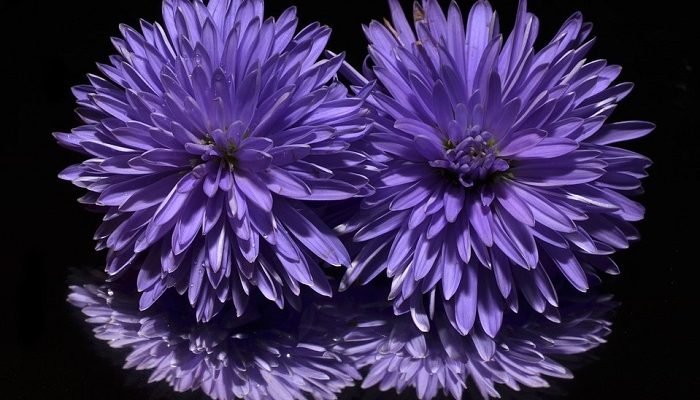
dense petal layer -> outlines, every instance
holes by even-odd
[[[68,134],[55,134],[61,145],[89,156],[90,160],[66,170],[60,176],[91,192],[83,201],[97,205],[108,214],[97,236],[99,248],[108,248],[108,272],[115,276],[131,268],[140,268],[138,287],[143,294],[142,309],[150,306],[170,287],[187,294],[199,320],[208,321],[231,299],[241,315],[253,287],[282,307],[285,302],[295,302],[300,283],[327,295],[329,283],[317,264],[322,259],[333,265],[350,265],[348,254],[333,233],[313,212],[308,201],[335,201],[373,194],[366,175],[371,165],[368,155],[355,147],[370,127],[361,97],[352,96],[335,76],[343,61],[343,55],[320,59],[331,29],[314,23],[296,33],[297,21],[294,7],[276,19],[264,17],[263,0],[211,0],[206,7],[202,1],[168,0],[163,1],[163,25],[142,22],[140,31],[122,25],[122,38],[113,39],[119,54],[110,58],[110,65],[99,65],[105,78],[89,75],[90,84],[75,90],[85,125]]]
[[[370,42],[370,61],[363,75],[346,67],[343,71],[357,86],[376,79],[378,84],[367,85],[376,129],[365,138],[386,168],[370,178],[378,192],[362,201],[355,216],[338,230],[354,234],[356,257],[344,280],[344,287],[356,281],[366,283],[385,269],[393,284],[389,295],[398,314],[423,315],[424,304],[441,300],[453,328],[463,335],[481,331],[491,337],[497,334],[505,309],[518,310],[518,298],[522,295],[534,309],[547,314],[557,305],[556,293],[549,282],[562,276],[581,292],[589,288],[585,265],[610,265],[609,255],[639,237],[629,223],[643,218],[643,208],[626,196],[639,193],[649,160],[635,153],[609,145],[649,134],[654,125],[642,121],[608,122],[614,106],[630,92],[631,84],[612,85],[620,69],[601,60],[585,60],[592,43],[588,38],[590,28],[577,13],[565,22],[558,34],[540,50],[534,48],[539,26],[536,17],[527,11],[526,2],[521,0],[513,30],[506,38],[500,33],[496,14],[487,1],[476,1],[465,22],[456,4],[451,5],[446,16],[436,0],[424,0],[413,7],[414,27],[410,26],[397,1],[391,1],[391,23],[372,23],[364,30]],[[424,318],[414,318],[421,330],[429,329]],[[370,252],[372,259],[360,259]]]

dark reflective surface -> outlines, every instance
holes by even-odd
[[[419,332],[409,315],[395,316],[391,304],[377,295],[382,287],[368,286],[337,294],[333,300],[317,296],[302,297],[302,308],[280,310],[263,298],[239,319],[230,318],[235,310],[225,308],[218,317],[203,325],[187,312],[186,300],[176,295],[167,294],[152,308],[140,312],[132,282],[104,283],[103,275],[75,272],[67,301],[82,311],[95,337],[113,349],[105,352],[104,346],[96,352],[115,363],[124,358],[123,369],[149,371],[148,383],[165,382],[176,392],[200,391],[215,399],[248,398],[297,398],[310,396],[321,399],[333,399],[344,389],[377,388],[389,394],[405,392],[420,398],[434,398],[440,393],[462,398],[464,394],[487,397],[513,396],[521,390],[529,396],[532,389],[548,388],[559,379],[572,379],[574,375],[569,367],[581,361],[585,354],[605,343],[612,324],[610,318],[616,304],[611,297],[595,293],[563,293],[560,297],[560,321],[553,322],[534,312],[523,311],[507,315],[500,333],[492,340],[479,327],[466,338],[457,334],[441,310],[437,310],[430,332]],[[157,389],[147,386],[139,376],[133,376],[133,384],[149,391]],[[344,392],[340,398],[366,397],[374,394]]]
[[[59,170],[79,159],[56,146],[50,132],[74,127],[78,119],[71,113],[75,105],[67,87],[84,82],[84,73],[95,72],[94,61],[104,61],[113,51],[107,38],[118,33],[117,23],[137,24],[140,17],[151,21],[159,18],[160,1],[144,1],[98,2],[84,0],[67,2],[0,2],[3,17],[3,93],[9,105],[4,111],[1,166],[5,180],[2,199],[4,222],[3,244],[4,258],[3,323],[10,328],[2,350],[3,399],[71,398],[76,399],[202,399],[201,393],[175,395],[165,383],[146,385],[149,373],[121,370],[125,353],[116,353],[94,339],[81,314],[66,302],[68,267],[77,266],[89,270],[103,262],[104,255],[94,253],[91,238],[99,220],[75,202],[81,191],[55,178]],[[529,2],[540,18],[543,37],[553,34],[563,20],[577,9],[595,23],[594,33],[599,39],[591,55],[624,66],[622,78],[636,83],[636,90],[616,112],[616,119],[645,118],[660,126],[654,134],[629,146],[650,157],[656,162],[645,185],[647,192],[641,200],[649,209],[646,220],[638,225],[644,240],[614,257],[624,270],[620,278],[607,279],[605,290],[621,302],[608,343],[591,354],[599,361],[572,367],[577,379],[554,382],[554,388],[525,395],[504,394],[504,398],[616,399],[621,398],[691,398],[698,384],[692,369],[683,367],[686,360],[694,360],[696,334],[685,322],[696,314],[695,252],[696,200],[687,190],[698,177],[697,152],[700,148],[698,136],[697,45],[695,14],[684,4],[649,5],[630,1],[582,1],[554,2],[541,0]],[[334,27],[331,49],[348,49],[350,61],[360,63],[366,45],[359,26],[388,12],[382,1],[350,2],[268,0],[270,15],[296,3],[303,21],[319,20]],[[372,389],[367,391],[347,390],[343,398],[381,399],[398,397]],[[493,1],[505,21],[512,21],[515,8],[513,1]],[[409,389],[397,398],[415,398]]]
[[[305,307],[298,311],[290,307],[280,310],[272,303],[264,299],[250,304],[251,308],[239,318],[233,318],[235,311],[230,305],[208,323],[198,323],[192,314],[184,297],[168,293],[153,307],[145,311],[139,311],[138,294],[133,288],[133,281],[127,279],[114,283],[104,284],[104,276],[84,277],[77,276],[75,285],[71,285],[68,301],[82,311],[96,338],[107,343],[113,349],[126,353],[124,368],[150,371],[148,382],[165,382],[178,392],[200,390],[214,399],[251,398],[302,398],[311,395],[320,399],[334,399],[341,390],[352,385],[360,376],[351,357],[337,345],[350,330],[352,313],[342,312],[348,305],[315,296],[306,298]]]

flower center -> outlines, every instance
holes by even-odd
[[[457,144],[448,139],[444,144],[445,153],[443,159],[428,162],[432,167],[440,169],[446,178],[467,188],[472,187],[479,183],[486,181],[495,175],[507,171],[510,167],[507,161],[498,157],[495,141],[489,132],[483,131],[469,134]]]
[[[238,161],[236,154],[239,148],[231,141],[227,141],[224,143],[218,143],[211,135],[206,135],[202,140],[202,144],[210,147],[210,150],[203,155],[203,157],[208,159],[217,157],[229,164],[232,168],[236,168],[238,165]]]

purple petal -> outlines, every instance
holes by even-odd
[[[470,225],[477,234],[479,238],[487,247],[491,247],[493,244],[493,221],[491,212],[489,208],[481,204],[478,200],[474,199],[472,202],[470,210]]]
[[[430,196],[430,195],[434,190],[434,180],[429,177],[421,180],[412,185],[398,194],[396,196],[390,205],[390,209],[396,211],[407,210],[419,204]]]
[[[503,209],[516,219],[526,225],[530,226],[534,226],[535,222],[535,218],[528,204],[522,200],[508,182],[504,182],[496,186],[497,199]]]
[[[445,191],[444,203],[445,211],[445,216],[448,222],[455,222],[462,209],[464,205],[465,197],[465,191],[463,187],[455,185],[448,185]]]
[[[275,203],[275,213],[286,228],[307,248],[322,259],[332,265],[339,266],[350,266],[350,258],[346,250],[340,241],[329,228],[325,225],[321,219],[308,209],[298,204],[293,207],[285,201],[279,201]]]
[[[440,253],[441,247],[442,247],[441,242],[438,238],[433,239],[429,239],[424,236],[421,236],[418,241],[413,259],[413,274],[416,281],[424,278],[433,267]]]
[[[547,159],[554,158],[571,153],[576,150],[579,146],[577,142],[571,139],[551,137],[545,138],[534,147],[518,153],[516,158],[538,158]]]
[[[306,199],[311,195],[312,191],[304,181],[298,178],[293,174],[286,171],[280,168],[274,167],[268,170],[266,174],[262,175],[261,178],[265,183],[269,190],[285,197],[299,199]]]
[[[585,292],[588,290],[588,281],[585,273],[573,253],[569,250],[545,245],[543,247],[550,256],[555,265],[557,266],[570,283],[580,291]]]
[[[238,161],[241,168],[250,171],[263,171],[269,167],[273,159],[271,155],[262,151],[251,149],[243,148],[236,152],[235,156]]]
[[[438,139],[421,135],[419,135],[414,138],[416,150],[427,160],[429,161],[442,159],[444,156],[444,151],[438,143]]]
[[[463,274],[460,287],[455,298],[455,318],[458,330],[464,335],[468,334],[471,330],[475,321],[477,313],[477,307],[478,279],[476,266],[470,265],[465,266],[465,274]]]
[[[499,155],[503,157],[513,156],[531,149],[533,148],[543,141],[547,133],[539,129],[529,129],[523,131],[512,133],[502,140],[502,142],[498,144],[499,148]]]
[[[495,282],[492,274],[488,271],[482,268],[479,274],[478,314],[481,325],[488,336],[495,338],[499,331],[503,320],[503,306],[498,292],[499,290]]]
[[[460,263],[456,256],[453,246],[446,241],[443,245],[442,253],[444,257],[444,263],[442,281],[443,297],[447,300],[451,299],[457,291],[461,281],[464,264]]]
[[[249,199],[259,205],[264,211],[271,211],[273,206],[273,199],[270,192],[260,178],[255,174],[245,171],[238,170],[234,174],[235,178],[235,182],[240,191]]]
[[[645,136],[654,130],[656,126],[650,122],[640,121],[627,121],[615,123],[606,124],[596,133],[589,139],[594,144],[605,145],[630,140]]]

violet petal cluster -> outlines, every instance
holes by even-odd
[[[372,193],[364,172],[368,167],[366,155],[349,149],[371,126],[360,98],[349,95],[347,89],[334,78],[344,56],[320,59],[330,34],[330,28],[314,23],[297,32],[296,9],[290,8],[277,19],[264,17],[263,0],[210,0],[206,6],[202,1],[166,0],[163,4],[164,26],[142,22],[140,31],[122,25],[122,38],[112,39],[119,54],[111,57],[109,65],[98,64],[103,76],[89,75],[90,84],[73,88],[84,124],[71,132],[55,134],[61,145],[85,155],[89,159],[62,172],[60,176],[89,191],[80,201],[95,206],[106,214],[96,236],[99,249],[108,249],[107,272],[114,278],[131,268],[137,268],[141,310],[149,307],[170,287],[188,296],[199,320],[206,321],[215,316],[227,301],[232,301],[239,316],[245,311],[250,291],[257,290],[283,308],[285,301],[296,303],[302,285],[329,296],[332,290],[319,264],[319,259],[333,266],[350,265],[349,254],[330,228],[309,209],[309,202],[332,202]]]
[[[585,59],[594,41],[588,38],[592,27],[577,13],[567,20],[553,39],[540,50],[533,48],[539,26],[537,18],[526,10],[526,2],[521,0],[512,33],[502,36],[497,16],[488,1],[476,1],[465,23],[457,4],[452,2],[446,15],[435,0],[415,4],[411,26],[397,0],[390,0],[392,22],[373,22],[364,29],[370,42],[368,62],[362,75],[348,67],[344,71],[356,86],[366,85],[369,80],[378,80],[367,100],[373,107],[376,130],[363,139],[379,153],[386,169],[370,178],[376,192],[362,200],[359,212],[338,228],[341,233],[350,233],[360,248],[342,286],[367,282],[383,272],[393,279],[388,298],[393,299],[397,315],[410,312],[416,325],[426,333],[437,305],[444,309],[451,325],[462,335],[482,328],[489,337],[497,337],[506,309],[519,310],[519,297],[537,311],[554,318],[559,301],[551,279],[562,276],[583,293],[590,287],[584,269],[592,265],[614,275],[619,269],[608,256],[639,236],[631,222],[643,219],[644,208],[628,197],[639,193],[650,161],[640,154],[617,147],[617,143],[647,135],[655,126],[643,121],[609,122],[616,105],[633,89],[630,83],[613,84],[622,69],[603,60]]]

